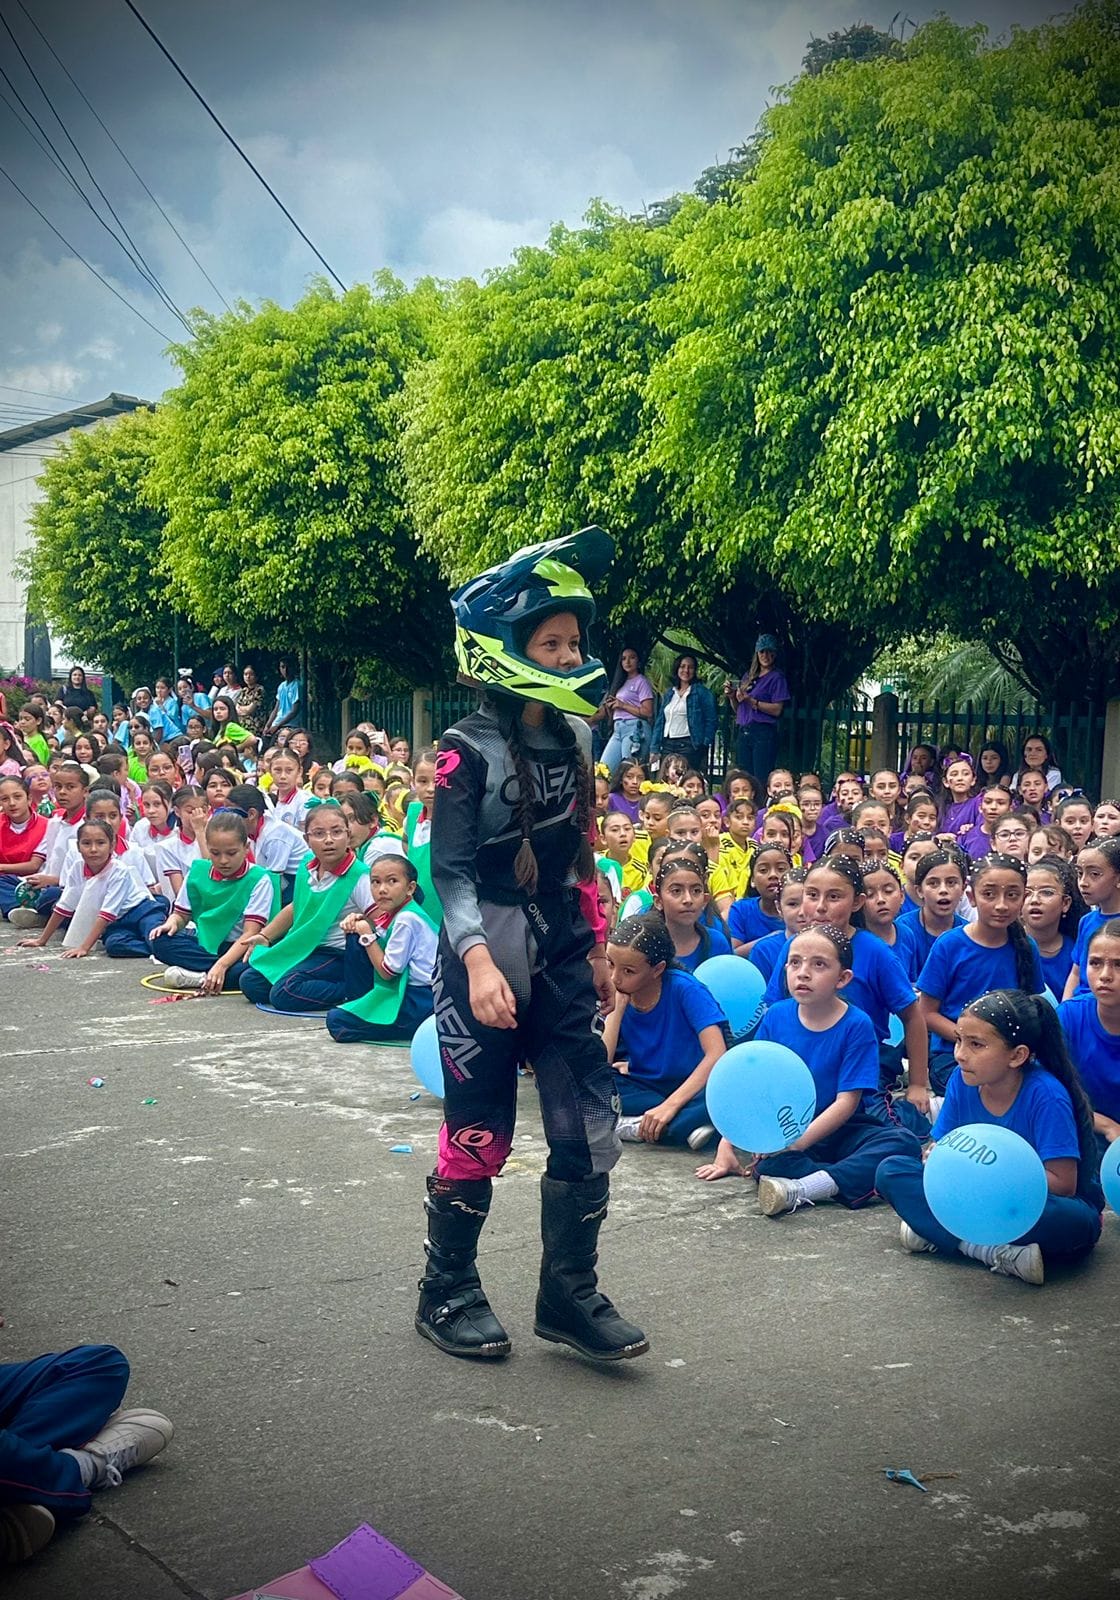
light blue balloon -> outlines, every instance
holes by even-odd
[[[937,1141],[924,1165],[923,1180],[926,1200],[939,1223],[961,1240],[982,1245],[1002,1245],[1018,1239],[1039,1221],[1049,1192],[1045,1168],[1037,1152],[1022,1137],[1007,1128],[987,1123],[959,1126]]]
[[[436,1017],[432,1015],[425,1019],[416,1030],[410,1043],[410,1062],[415,1075],[424,1088],[435,1097],[443,1099],[444,1085],[436,1022]]]
[[[716,1062],[705,1089],[708,1117],[721,1134],[742,1150],[757,1153],[773,1153],[786,1148],[804,1132],[816,1113],[816,1087],[809,1068],[793,1051],[782,1045],[767,1041],[749,1041],[733,1046]]]
[[[702,962],[695,970],[694,976],[707,987],[723,1011],[733,1035],[742,1035],[757,1021],[761,1011],[766,982],[760,970],[743,957],[731,955],[719,955]]]
[[[904,1024],[900,1017],[892,1013],[890,1019],[888,1033],[888,1043],[892,1046],[900,1046],[904,1041],[905,1035]]]
[[[1044,987],[1042,993],[1042,997],[1048,1004],[1057,1009],[1059,1004],[1059,1000],[1054,994],[1049,987]]]
[[[1114,1212],[1120,1213],[1120,1137],[1109,1145],[1103,1158],[1100,1171],[1101,1184],[1108,1202]]]

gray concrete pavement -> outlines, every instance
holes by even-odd
[[[141,964],[6,953],[16,934],[0,931],[0,1224],[2,1239],[0,1360],[16,1360],[90,1339],[118,1342],[133,1364],[129,1401],[165,1408],[178,1432],[166,1455],[96,1501],[96,1515],[5,1580],[17,1600],[222,1598],[300,1564],[365,1519],[471,1600],[768,1600],[961,1595],[1096,1597],[1120,1590],[1113,1379],[1120,1340],[1120,1223],[1110,1214],[1094,1261],[1037,1289],[993,1277],[974,1264],[905,1256],[886,1208],[853,1215],[831,1206],[772,1222],[757,1216],[751,1184],[695,1182],[686,1154],[627,1147],[604,1240],[604,1286],[652,1336],[652,1354],[619,1370],[598,1370],[531,1337],[542,1138],[532,1085],[523,1085],[521,1131],[484,1240],[484,1279],[516,1342],[512,1360],[493,1368],[450,1360],[415,1335],[411,1323],[421,1262],[423,1177],[434,1159],[440,1111],[428,1096],[416,1102],[405,1051],[334,1046],[319,1023],[260,1015],[238,997],[151,1006]],[[926,1494],[885,1482],[885,1465],[939,1474]]]

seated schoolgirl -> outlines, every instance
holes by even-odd
[[[352,913],[343,919],[341,927],[346,939],[345,960],[346,1003],[327,1012],[326,1027],[337,1043],[407,1041],[433,1010],[432,983],[440,931],[418,901],[418,875],[414,861],[402,855],[382,855],[373,865],[368,876],[374,905],[369,917]]]
[[[140,800],[141,816],[131,831],[129,843],[144,856],[151,876],[149,882],[161,883],[158,859],[158,848],[161,842],[171,837],[173,827],[172,808],[173,790],[163,781],[152,780],[142,788]],[[169,903],[172,898],[167,887]]]
[[[916,983],[936,940],[952,929],[966,927],[966,919],[957,912],[965,892],[969,864],[963,852],[954,846],[924,852],[918,859],[914,872],[914,883],[919,902],[916,915],[903,918],[899,927],[905,941],[907,976]]]
[[[63,956],[77,959],[90,955],[102,940],[107,956],[143,959],[149,954],[148,936],[167,913],[167,900],[153,897],[132,862],[117,853],[118,837],[113,821],[89,818],[78,826],[75,847],[64,860],[59,896],[41,933],[20,943],[27,948],[45,948],[59,927],[65,927]]]
[[[627,759],[621,762],[616,772],[613,790],[609,796],[609,809],[623,811],[637,828],[639,820],[639,810],[643,783],[647,777],[646,769],[640,761]]]
[[[662,919],[655,912],[623,919],[606,947],[616,993],[615,1007],[605,1024],[604,1039],[609,1059],[622,1058],[628,1066],[615,1071],[614,1082],[622,1113],[618,1128],[620,1139],[701,1148],[714,1137],[704,1098],[704,1088],[713,1066],[726,1050],[723,1013],[706,987],[675,963],[673,941]]]
[[[648,866],[648,875],[643,886],[630,894],[623,900],[619,912],[619,921],[654,910],[654,902],[651,884],[656,875],[662,854],[673,842],[666,836],[652,842],[649,847]]]
[[[271,764],[272,786],[270,792],[275,817],[297,828],[301,827],[312,796],[303,786],[303,770],[300,756],[286,747],[280,747],[274,753]]]
[[[936,1143],[964,1125],[991,1124],[1011,1129],[1034,1147],[1045,1166],[1049,1193],[1040,1220],[1010,1245],[977,1245],[958,1238],[936,1220],[924,1196],[922,1163],[918,1157],[888,1159],[878,1169],[874,1185],[902,1219],[900,1233],[903,1248],[913,1253],[959,1254],[981,1261],[994,1272],[1040,1286],[1046,1263],[1084,1258],[1099,1239],[1104,1198],[1099,1187],[1092,1109],[1067,1051],[1057,1013],[1045,1000],[1019,990],[997,989],[968,1004],[959,1014],[956,1060],[932,1134]]]
[[[753,800],[747,796],[740,795],[730,800],[725,817],[725,832],[721,841],[720,859],[711,876],[711,891],[717,911],[723,916],[740,893],[740,886],[745,884],[755,847],[754,838],[756,814]]]
[[[1069,864],[1073,863],[1077,853],[1072,837],[1060,825],[1051,824],[1035,829],[1030,836],[1027,859],[1028,865],[1032,865],[1045,856],[1055,856]],[[1072,879],[1076,883],[1075,871]]]
[[[20,708],[16,718],[16,729],[21,743],[26,752],[36,760],[45,765],[49,763],[51,753],[45,732],[47,718],[45,711],[33,701],[29,700]]]
[[[1120,799],[1101,799],[1093,813],[1092,836],[1096,838],[1120,837]]]
[[[756,830],[756,844],[777,844],[785,848],[790,857],[792,865],[804,865],[800,850],[802,839],[802,820],[800,810],[791,799],[782,799],[769,806]],[[748,873],[744,871],[737,886],[740,892],[735,897],[740,898],[746,891]]]
[[[887,808],[889,825],[887,830],[892,850],[900,853],[905,832],[905,814],[902,802],[902,788],[899,776],[892,768],[878,769],[871,774],[868,790],[869,798],[879,801]]]
[[[706,778],[699,772],[694,769],[687,769],[682,777],[681,786],[684,795],[693,805],[697,805],[699,801],[708,796],[708,787]]]
[[[876,831],[882,834],[888,849],[891,831],[891,811],[885,802],[872,798],[868,798],[858,803],[852,810],[851,827],[862,832]]]
[[[0,777],[20,777],[24,775],[24,770],[28,763],[27,755],[20,744],[14,728],[8,722],[0,720]]]
[[[903,907],[899,917],[904,918],[915,915],[921,910],[922,902],[916,886],[916,874],[917,864],[924,855],[941,849],[933,834],[928,832],[919,832],[907,841],[901,859],[904,894]]]
[[[978,915],[974,923],[947,931],[937,939],[917,979],[920,1012],[930,1035],[930,1084],[935,1096],[942,1096],[954,1068],[958,1017],[971,999],[995,989],[1016,989],[1039,995],[1044,987],[1038,949],[1019,921],[1026,893],[1027,869],[1017,858],[993,853],[973,865],[968,892]]]
[[[875,1172],[889,1156],[920,1157],[920,1145],[913,1134],[870,1113],[867,1101],[878,1092],[880,1075],[878,1042],[869,1017],[843,997],[842,991],[854,980],[852,939],[840,928],[816,922],[789,941],[784,975],[791,997],[772,1005],[760,1022],[755,1038],[785,1045],[805,1062],[813,1077],[816,1094],[814,1117],[803,1134],[782,1152],[756,1154],[751,1171],[758,1181],[758,1203],[761,1214],[775,1218],[804,1206],[837,1199],[854,1209],[875,1199]],[[696,1174],[708,1180],[743,1171],[731,1143],[722,1139],[713,1162]]]
[[[609,810],[602,824],[602,850],[599,858],[617,884],[619,892],[615,898],[620,901],[645,885],[647,876],[644,868],[630,859],[635,837],[634,825],[623,811]]]
[[[1030,818],[1030,814],[1024,811],[999,817],[991,826],[991,847],[993,852],[1011,856],[1025,863],[1031,835],[1037,828],[1036,822]]]
[[[173,793],[172,800],[172,814],[175,820],[175,826],[171,834],[159,842],[156,851],[156,865],[160,880],[169,882],[176,899],[193,862],[205,855],[204,826],[209,810],[203,789],[193,785],[184,785]]]
[[[1089,990],[1061,1003],[1057,1013],[1073,1060],[1091,1102],[1099,1155],[1103,1157],[1109,1144],[1120,1137],[1120,920],[1111,920],[1098,927],[1089,939],[1086,952],[1086,972]]]
[[[420,902],[424,908],[424,914],[438,931],[443,921],[443,909],[432,880],[430,866],[432,812],[435,790],[437,749],[433,746],[418,751],[413,771],[412,790],[414,798],[407,806],[403,828],[403,843],[405,852],[416,868]]]
[[[1094,841],[1079,850],[1076,862],[1077,885],[1082,899],[1088,909],[1080,921],[1076,937],[1071,967],[1062,998],[1068,999],[1079,993],[1088,992],[1086,967],[1088,941],[1103,924],[1120,915],[1120,839],[1107,838]]]
[[[269,807],[261,790],[251,783],[237,783],[230,792],[225,805],[244,817],[252,862],[275,875],[279,884],[282,906],[290,903],[294,890],[295,875],[308,853],[306,842],[301,832],[289,824],[279,820]],[[363,795],[363,801],[373,813],[376,807]]]
[[[666,789],[644,785],[639,806],[639,824],[632,849],[632,858],[640,865],[647,864],[650,847],[656,839],[669,837],[669,817],[677,798]]]
[[[817,859],[821,861],[836,856],[846,857],[861,866],[865,856],[863,831],[849,827],[842,827],[834,830],[826,837],[823,854]]]
[[[22,774],[27,785],[32,809],[35,813],[49,819],[54,814],[55,804],[51,774],[47,768],[38,763],[29,763]]]
[[[834,784],[830,801],[822,810],[820,822],[827,834],[850,825],[853,808],[866,796],[863,781],[856,772],[846,771],[839,774]]]
[[[909,970],[912,948],[906,932],[906,924],[898,921],[904,898],[901,880],[884,859],[866,859],[861,865],[861,878],[864,896],[863,917],[865,929],[879,939],[896,954],[905,969]]]
[[[57,901],[60,893],[60,877],[68,845],[76,836],[78,828],[86,818],[86,798],[90,783],[89,776],[78,763],[62,762],[55,768],[53,784],[57,805],[42,842],[43,858],[41,867],[24,877],[25,892],[33,896],[26,904],[22,903],[7,914],[12,925],[18,927],[40,926]]]
[[[611,786],[609,772],[597,765],[594,772],[594,815],[597,831],[597,838],[601,839],[601,825],[607,813],[610,809],[610,796]]]
[[[782,875],[777,901],[777,909],[782,919],[782,929],[765,936],[755,942],[748,958],[762,973],[768,982],[778,961],[783,958],[788,940],[803,928],[802,915],[806,867],[792,867]]]
[[[719,799],[715,796],[703,796],[694,802],[697,815],[700,819],[702,831],[702,841],[709,860],[709,879],[720,861],[723,832],[723,810]]]
[[[667,822],[668,835],[674,842],[695,844],[704,848],[704,830],[698,813],[693,805],[686,801],[678,800],[673,803]]]
[[[802,783],[797,792],[797,806],[801,813],[802,823],[801,856],[806,865],[812,864],[823,852],[825,833],[820,826],[820,817],[823,810],[823,796],[817,786]]]
[[[1051,820],[1066,829],[1073,839],[1078,852],[1084,848],[1093,836],[1094,809],[1091,801],[1082,795],[1071,795],[1059,803],[1055,808]]]
[[[958,838],[967,833],[976,822],[979,808],[979,799],[976,793],[976,774],[971,756],[963,753],[949,763],[945,771],[942,815],[939,822],[939,832]]]
[[[337,776],[329,766],[321,766],[316,771],[307,786],[308,791],[313,798],[324,799],[332,796],[334,778]]]
[[[846,1001],[868,1015],[880,1050],[880,1089],[892,1088],[898,1073],[898,1057],[888,1042],[890,1014],[898,1015],[904,1026],[904,1053],[910,1066],[905,1099],[923,1115],[927,1114],[929,1092],[927,1074],[928,1042],[910,980],[894,952],[863,927],[864,893],[861,866],[844,855],[825,858],[806,870],[802,914],[804,924],[826,924],[839,928],[852,943],[851,977],[845,981]],[[771,975],[764,998],[769,1005],[788,997],[785,966],[791,940]],[[877,1107],[890,1120],[897,1114],[884,1098]]]
[[[234,811],[219,811],[205,826],[207,858],[197,858],[190,866],[169,915],[150,933],[150,952],[155,959],[168,964],[162,978],[177,989],[213,994],[237,989],[246,965],[250,938],[258,934],[280,908],[277,876],[261,866],[250,863],[250,845],[245,820]],[[194,932],[186,927],[193,921]]]
[[[369,793],[345,791],[333,797],[338,798],[348,828],[350,845],[355,852],[368,866],[372,861],[380,820],[377,797]]]
[[[701,846],[691,843],[672,843],[661,856],[653,883],[655,909],[661,914],[674,946],[676,965],[690,973],[710,957],[732,953],[732,946],[722,919],[711,906],[707,882],[707,857]]]
[[[905,805],[904,837],[907,844],[917,836],[928,834],[932,840],[935,836],[939,827],[937,802],[924,786],[918,792],[910,796]]]
[[[293,902],[280,911],[253,940],[247,967],[239,979],[240,990],[250,1002],[286,1012],[328,1011],[346,1001],[344,918],[352,914],[365,917],[374,909],[368,870],[350,848],[347,824],[334,798],[308,806],[305,838],[311,855],[297,872]]]
[[[1018,791],[1020,809],[1028,807],[1038,814],[1040,825],[1048,825],[1051,819],[1048,807],[1049,794],[1045,774],[1040,771],[1030,769],[1021,775]]]
[[[888,835],[881,829],[873,827],[862,827],[859,831],[863,849],[863,863],[876,862],[887,865],[893,870],[901,866],[900,859],[890,851]]]
[[[41,868],[45,857],[44,841],[48,826],[47,819],[34,812],[25,779],[21,776],[6,775],[0,779],[0,918],[6,919],[16,907],[19,888],[23,881]]]
[[[1076,937],[1086,908],[1078,890],[1075,870],[1070,863],[1057,856],[1045,856],[1028,867],[1027,888],[1022,915],[1022,923],[1038,947],[1045,985],[1056,1001],[1061,999],[1073,964]]]
[[[734,953],[748,957],[757,943],[768,935],[784,932],[785,925],[778,906],[779,890],[785,875],[791,871],[791,859],[788,851],[783,844],[771,843],[758,846],[750,870],[747,894],[733,902],[727,914],[727,925]]]

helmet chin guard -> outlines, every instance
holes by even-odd
[[[607,572],[614,553],[613,540],[599,527],[590,527],[565,537],[520,550],[506,562],[489,569],[454,592],[451,603],[455,621],[455,650],[461,680],[484,689],[546,704],[559,712],[586,716],[596,712],[609,685],[603,663],[590,655],[588,632],[597,612],[587,581],[596,582]],[[544,667],[524,654],[524,644],[538,625],[550,615],[570,610],[579,621],[582,664],[565,671]]]

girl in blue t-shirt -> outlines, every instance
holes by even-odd
[[[710,1071],[725,1050],[724,1015],[705,985],[675,965],[673,941],[662,918],[654,912],[626,918],[612,933],[607,949],[616,993],[616,1004],[604,1027],[604,1042],[610,1060],[618,1053],[628,1061],[628,1068],[613,1075],[622,1114],[617,1128],[622,1140],[684,1144],[697,1151],[714,1137],[703,1094]]]
[[[906,1099],[924,1115],[928,1114],[928,1036],[920,1017],[911,982],[894,952],[862,926],[864,898],[861,867],[845,856],[831,856],[814,863],[806,872],[802,912],[803,922],[838,926],[853,943],[852,977],[847,984],[846,1000],[869,1016],[877,1039],[882,1047],[888,1039],[890,1014],[898,1015],[904,1027],[904,1052],[910,1065]],[[788,997],[784,957],[772,974],[764,997],[768,1005]],[[889,1046],[881,1052],[881,1087],[888,1088],[895,1080],[898,1066]],[[884,1101],[880,1107],[885,1116],[893,1115]]]
[[[1017,989],[1040,994],[1044,986],[1037,948],[1018,921],[1026,893],[1027,867],[1018,858],[992,853],[975,863],[970,878],[970,894],[978,916],[975,923],[946,932],[936,941],[917,980],[921,1015],[930,1035],[929,1081],[935,1098],[942,1095],[954,1069],[957,1018],[967,1004],[994,989]]]
[[[921,855],[914,872],[914,883],[919,902],[917,915],[904,918],[899,931],[905,930],[908,958],[908,977],[916,981],[937,939],[952,929],[966,926],[965,918],[957,912],[965,890],[967,859],[956,846],[949,846]]]
[[[1114,1140],[1120,1137],[1120,920],[1110,920],[1097,929],[1088,942],[1085,965],[1090,992],[1076,995],[1059,1006],[1058,1016],[1069,1047],[1069,1053],[1080,1074],[1093,1108],[1095,1129],[1100,1157]]]
[[[892,1155],[917,1158],[920,1146],[913,1135],[870,1114],[867,1098],[877,1091],[879,1080],[878,1042],[868,1016],[840,996],[853,979],[853,940],[840,928],[817,923],[792,938],[786,958],[786,980],[792,996],[771,1007],[761,1021],[755,1039],[783,1044],[807,1064],[815,1085],[815,1109],[806,1131],[784,1151],[756,1156],[751,1170],[758,1181],[758,1203],[761,1214],[775,1218],[806,1205],[837,1199],[853,1209],[874,1199],[874,1175],[879,1164]],[[698,1169],[697,1176],[710,1181],[742,1170],[732,1144],[723,1139],[712,1164]]]
[[[1081,921],[1076,938],[1072,964],[1062,998],[1072,998],[1075,994],[1088,992],[1088,983],[1082,969],[1085,964],[1088,941],[1104,922],[1120,915],[1120,838],[1101,838],[1079,850],[1076,860],[1077,883],[1082,898],[1089,909]]]
[[[921,900],[916,887],[916,866],[923,856],[941,848],[932,832],[920,831],[906,840],[901,859],[905,895],[901,917],[906,918],[917,914],[921,908]]]
[[[1045,1165],[1049,1192],[1041,1218],[1016,1241],[1003,1245],[978,1245],[957,1238],[937,1221],[925,1198],[920,1160],[888,1158],[876,1172],[875,1187],[901,1217],[900,1241],[908,1252],[959,1253],[985,1263],[992,1271],[1033,1284],[1043,1283],[1045,1262],[1080,1258],[1093,1248],[1100,1234],[1104,1198],[1099,1188],[1091,1106],[1068,1054],[1057,1014],[1047,1001],[1018,989],[996,989],[964,1007],[959,1016],[955,1051],[958,1067],[949,1080],[944,1103],[932,1132],[938,1142],[966,1124],[988,1123],[1012,1129],[1034,1148]]]
[[[701,845],[689,842],[671,844],[662,855],[653,883],[654,907],[660,914],[674,944],[676,964],[689,973],[710,957],[732,953],[732,946],[722,919],[710,904],[707,879],[708,856]]]
[[[806,867],[789,868],[782,878],[778,896],[777,906],[783,925],[781,930],[767,935],[753,944],[748,960],[769,980],[777,963],[783,958],[787,941],[802,929],[801,921]]]
[[[1077,888],[1076,875],[1072,865],[1060,857],[1047,855],[1028,865],[1027,887],[1022,916],[1022,922],[1038,947],[1044,982],[1056,1001],[1062,998],[1073,962],[1075,939],[1086,908]]]
[[[780,844],[770,843],[761,846],[755,854],[750,870],[747,895],[734,901],[727,914],[727,924],[734,952],[747,957],[758,941],[771,934],[782,932],[785,926],[778,905],[778,897],[783,878],[791,869],[790,851]]]

